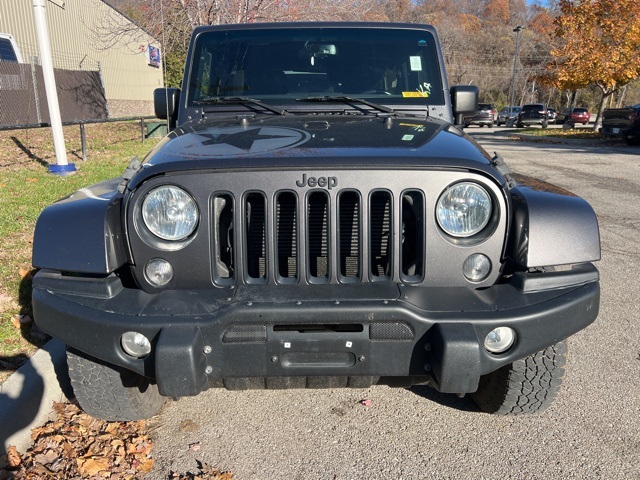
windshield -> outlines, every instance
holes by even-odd
[[[444,105],[444,95],[435,40],[429,32],[421,30],[383,29],[378,28],[298,27],[299,28],[215,30],[201,32],[196,39],[187,97],[188,106],[199,105],[214,97],[247,97],[281,103],[293,103],[302,98],[324,96],[349,96],[369,99],[373,102],[401,105]]]
[[[18,60],[13,47],[9,39],[0,38],[0,61],[18,62]]]

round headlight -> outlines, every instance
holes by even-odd
[[[174,186],[161,186],[149,192],[143,202],[141,211],[145,225],[153,234],[162,239],[172,241],[183,240],[194,232],[198,222],[199,211],[194,200],[186,191]]]
[[[447,189],[440,197],[437,203],[436,210],[438,223],[443,230],[450,235],[457,237],[469,237],[479,232],[486,226],[490,219],[492,206],[490,196],[484,188],[477,184],[469,182],[463,182],[454,185]]]

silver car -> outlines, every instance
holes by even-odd
[[[508,126],[512,126],[515,125],[515,120],[517,116],[521,109],[521,106],[507,106],[499,111],[497,121],[497,125],[499,126],[504,124]]]

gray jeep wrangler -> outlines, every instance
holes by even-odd
[[[488,155],[457,126],[478,107],[476,87],[448,87],[439,39],[431,26],[401,24],[311,23],[232,25],[196,28],[191,39],[182,89],[158,89],[155,100],[157,117],[166,118],[172,131],[140,162],[134,159],[121,177],[80,190],[44,209],[36,225],[32,262],[39,270],[33,282],[33,309],[39,327],[68,345],[69,372],[79,404],[93,416],[111,420],[141,419],[156,414],[166,399],[195,395],[210,387],[237,389],[319,388],[429,385],[441,392],[470,395],[483,411],[502,414],[535,412],[547,407],[556,395],[565,364],[565,339],[595,321],[599,305],[599,275],[592,263],[601,257],[596,215],[586,201],[567,193],[535,189],[515,180],[500,157]]]

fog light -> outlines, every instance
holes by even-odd
[[[490,332],[486,337],[484,342],[484,346],[486,350],[492,353],[502,353],[508,350],[513,345],[516,336],[514,330],[508,327],[497,327]]]
[[[472,254],[463,262],[463,274],[470,282],[479,282],[485,279],[489,274],[491,270],[491,263],[488,257],[482,254]]]
[[[138,332],[128,331],[123,334],[121,338],[121,345],[124,351],[129,355],[136,358],[141,358],[147,356],[151,351],[151,345],[148,339],[142,334]]]
[[[145,267],[145,277],[150,284],[157,287],[161,287],[166,285],[173,279],[173,269],[170,263],[163,259],[156,258],[149,261]]]

